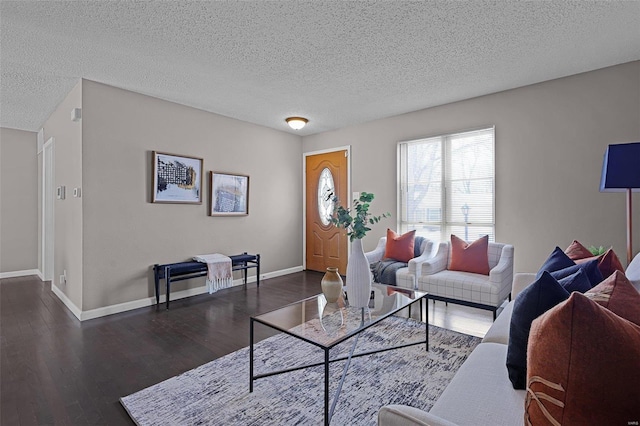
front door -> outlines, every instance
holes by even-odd
[[[329,218],[333,210],[333,204],[331,200],[331,194],[337,194],[340,203],[344,206],[350,205],[348,198],[348,150],[341,150],[332,152],[306,156],[305,163],[306,189],[306,269],[324,272],[327,267],[338,267],[340,274],[346,274],[347,254],[347,239],[346,232],[330,223]]]

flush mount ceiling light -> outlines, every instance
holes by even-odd
[[[293,130],[299,130],[301,129],[307,124],[308,120],[308,119],[301,117],[289,117],[285,119],[285,120]]]

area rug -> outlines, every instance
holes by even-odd
[[[260,379],[254,382],[254,392],[249,394],[249,348],[242,349],[121,399],[123,405],[137,425],[319,425],[323,423],[324,392],[324,368],[320,366]],[[387,404],[404,404],[427,410],[433,405],[460,366],[479,342],[478,338],[430,326],[430,344],[428,353],[423,344],[352,359],[331,421],[331,425],[376,425],[378,409]],[[324,352],[316,347],[282,333],[255,344],[254,373],[260,373],[322,361]],[[359,337],[356,353],[424,339],[425,324],[410,319],[391,317],[367,330]],[[330,388],[332,400],[346,361],[331,363],[330,374]],[[331,350],[331,359],[348,354],[353,343],[350,339]]]

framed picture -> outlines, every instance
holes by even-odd
[[[249,176],[242,175],[221,173],[212,171],[210,174],[210,190],[211,190],[209,215],[214,216],[227,216],[248,215],[249,189]]]
[[[203,159],[199,158],[164,153],[153,151],[153,176],[152,203],[177,203],[202,204],[202,187]]]

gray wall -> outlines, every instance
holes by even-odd
[[[196,253],[249,251],[263,254],[264,273],[302,265],[302,153],[345,145],[352,145],[352,190],[375,192],[374,212],[392,211],[394,219],[377,226],[365,240],[365,248],[372,248],[386,227],[396,225],[396,143],[401,141],[488,125],[496,125],[496,239],[516,245],[516,271],[534,271],[555,245],[566,247],[574,237],[587,245],[612,245],[624,262],[625,244],[625,202],[623,194],[598,192],[603,151],[608,143],[640,141],[640,62],[635,62],[302,138],[285,133],[91,82],[77,85],[45,124],[45,139],[56,137],[56,185],[66,185],[68,199],[56,202],[56,245],[55,278],[67,269],[68,284],[60,289],[83,311],[153,296],[150,268],[151,264],[184,260]],[[38,179],[35,133],[0,128],[1,149],[0,272],[37,268]],[[203,157],[205,172],[212,170],[251,175],[250,216],[217,219],[207,216],[207,182],[202,206],[150,204],[151,153],[155,150]],[[72,123],[69,112],[75,107],[83,107],[83,122]],[[23,173],[24,191],[9,185],[16,173]],[[634,220],[640,224],[640,195],[635,194]],[[83,198],[74,200],[70,195],[73,187],[83,187]],[[200,280],[178,284],[176,290],[203,285]],[[636,226],[633,252],[640,251],[640,235]],[[17,240],[22,253],[11,243]]]
[[[52,284],[68,297],[77,308],[82,309],[83,277],[83,199],[72,197],[73,187],[82,187],[82,152],[83,148],[82,139],[82,122],[72,122],[71,117],[71,109],[82,107],[82,85],[80,80],[44,124],[44,142],[54,137],[54,187],[66,186],[66,196],[64,200],[54,199],[54,268]],[[66,284],[60,284],[59,277],[65,270],[67,279]]]
[[[302,141],[297,136],[85,80],[82,89],[83,119],[82,156],[84,289],[82,307],[84,311],[153,296],[151,265],[158,263],[179,262],[198,254],[219,252],[231,255],[245,251],[262,254],[262,273],[302,266]],[[202,205],[151,204],[151,154],[153,150],[203,158],[205,175]],[[211,170],[250,175],[249,215],[240,217],[208,217],[208,177]],[[177,283],[172,290],[201,287],[204,282],[200,279]]]
[[[0,128],[0,273],[34,270],[38,269],[38,239],[37,232],[38,228],[37,169],[37,133],[5,128]]]
[[[626,215],[624,195],[619,193],[599,193],[599,183],[603,154],[609,143],[640,141],[640,61],[626,64],[371,122],[302,138],[305,152],[352,144],[352,190],[375,192],[374,208],[378,211],[391,211],[396,219],[397,172],[396,167],[396,147],[398,142],[489,125],[496,125],[496,241],[515,244],[515,271],[535,271],[556,245],[565,249],[574,238],[587,245],[612,246],[622,261],[626,262]],[[378,237],[384,233],[384,226],[380,226],[364,240],[366,250],[374,247]],[[634,231],[634,253],[640,252],[640,232]],[[634,210],[634,223],[640,223],[640,207]],[[635,194],[634,205],[640,206],[640,194]]]

